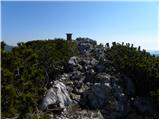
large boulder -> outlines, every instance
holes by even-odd
[[[65,107],[70,105],[72,102],[72,100],[71,100],[65,85],[61,82],[57,81],[55,81],[53,85],[48,91],[44,98],[43,99],[41,104],[40,107],[41,110],[44,110],[50,105],[58,104],[60,108],[65,108]]]
[[[83,106],[88,107],[94,109],[99,108],[103,108],[107,101],[111,93],[111,89],[108,85],[104,84],[96,83],[91,87],[92,88],[83,93],[81,99],[81,103],[79,103]]]

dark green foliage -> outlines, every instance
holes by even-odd
[[[78,54],[76,42],[72,42],[68,44],[66,40],[60,39],[56,39],[54,40],[48,40],[44,41],[42,40],[32,41],[25,43],[18,43],[17,47],[13,48],[11,52],[8,52],[4,50],[5,43],[1,41],[2,50],[1,48],[2,58],[2,65],[1,72],[2,77],[1,81],[2,85],[2,103],[2,118],[27,118],[28,114],[30,114],[34,113],[38,105],[39,100],[42,98],[48,86],[50,81],[55,79],[59,73],[64,72],[63,65],[64,67],[70,57]]]
[[[108,42],[107,44],[106,42],[106,48],[109,48],[110,47]]]
[[[6,45],[4,41],[2,41],[1,44],[1,49],[4,50],[5,46]]]
[[[159,92],[159,57],[156,57],[151,55],[147,52],[145,50],[141,51],[140,52],[140,47],[139,45],[138,50],[131,45],[131,48],[129,44],[126,44],[126,46],[119,44],[114,43],[110,50],[107,49],[106,53],[106,57],[114,62],[113,63],[113,64],[120,72],[125,74],[131,77],[133,80],[135,84],[136,90],[136,95],[141,96],[149,96],[154,102],[155,106],[157,106],[157,110],[158,112],[159,95],[158,90]]]

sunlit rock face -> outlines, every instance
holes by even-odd
[[[61,82],[57,81],[55,81],[53,85],[47,92],[47,93],[43,99],[41,105],[41,109],[44,110],[49,106],[47,105],[56,104],[54,105],[59,104],[60,109],[61,108],[65,108],[65,107],[70,105],[72,102],[72,100],[71,100],[65,85]]]

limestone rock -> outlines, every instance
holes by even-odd
[[[47,92],[47,93],[43,99],[41,104],[40,106],[41,110],[45,110],[48,106],[48,105],[55,104],[59,104],[60,109],[61,108],[64,108],[72,103],[72,100],[71,100],[65,85],[61,82],[57,81],[56,80],[54,84]]]

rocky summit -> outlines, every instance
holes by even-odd
[[[91,118],[89,119],[95,118],[102,119],[129,118],[150,118],[150,113],[152,113],[152,106],[149,101],[149,98],[144,97],[135,95],[135,87],[132,79],[125,75],[121,73],[113,66],[112,62],[105,56],[105,52],[109,49],[107,46],[97,45],[96,41],[89,39],[77,39],[76,41],[78,45],[79,52],[79,56],[72,56],[69,60],[66,66],[66,73],[61,74],[57,79],[50,82],[50,87],[43,98],[39,106],[40,110],[44,111],[48,111],[49,116],[52,118],[70,118],[68,119],[75,118]]]

